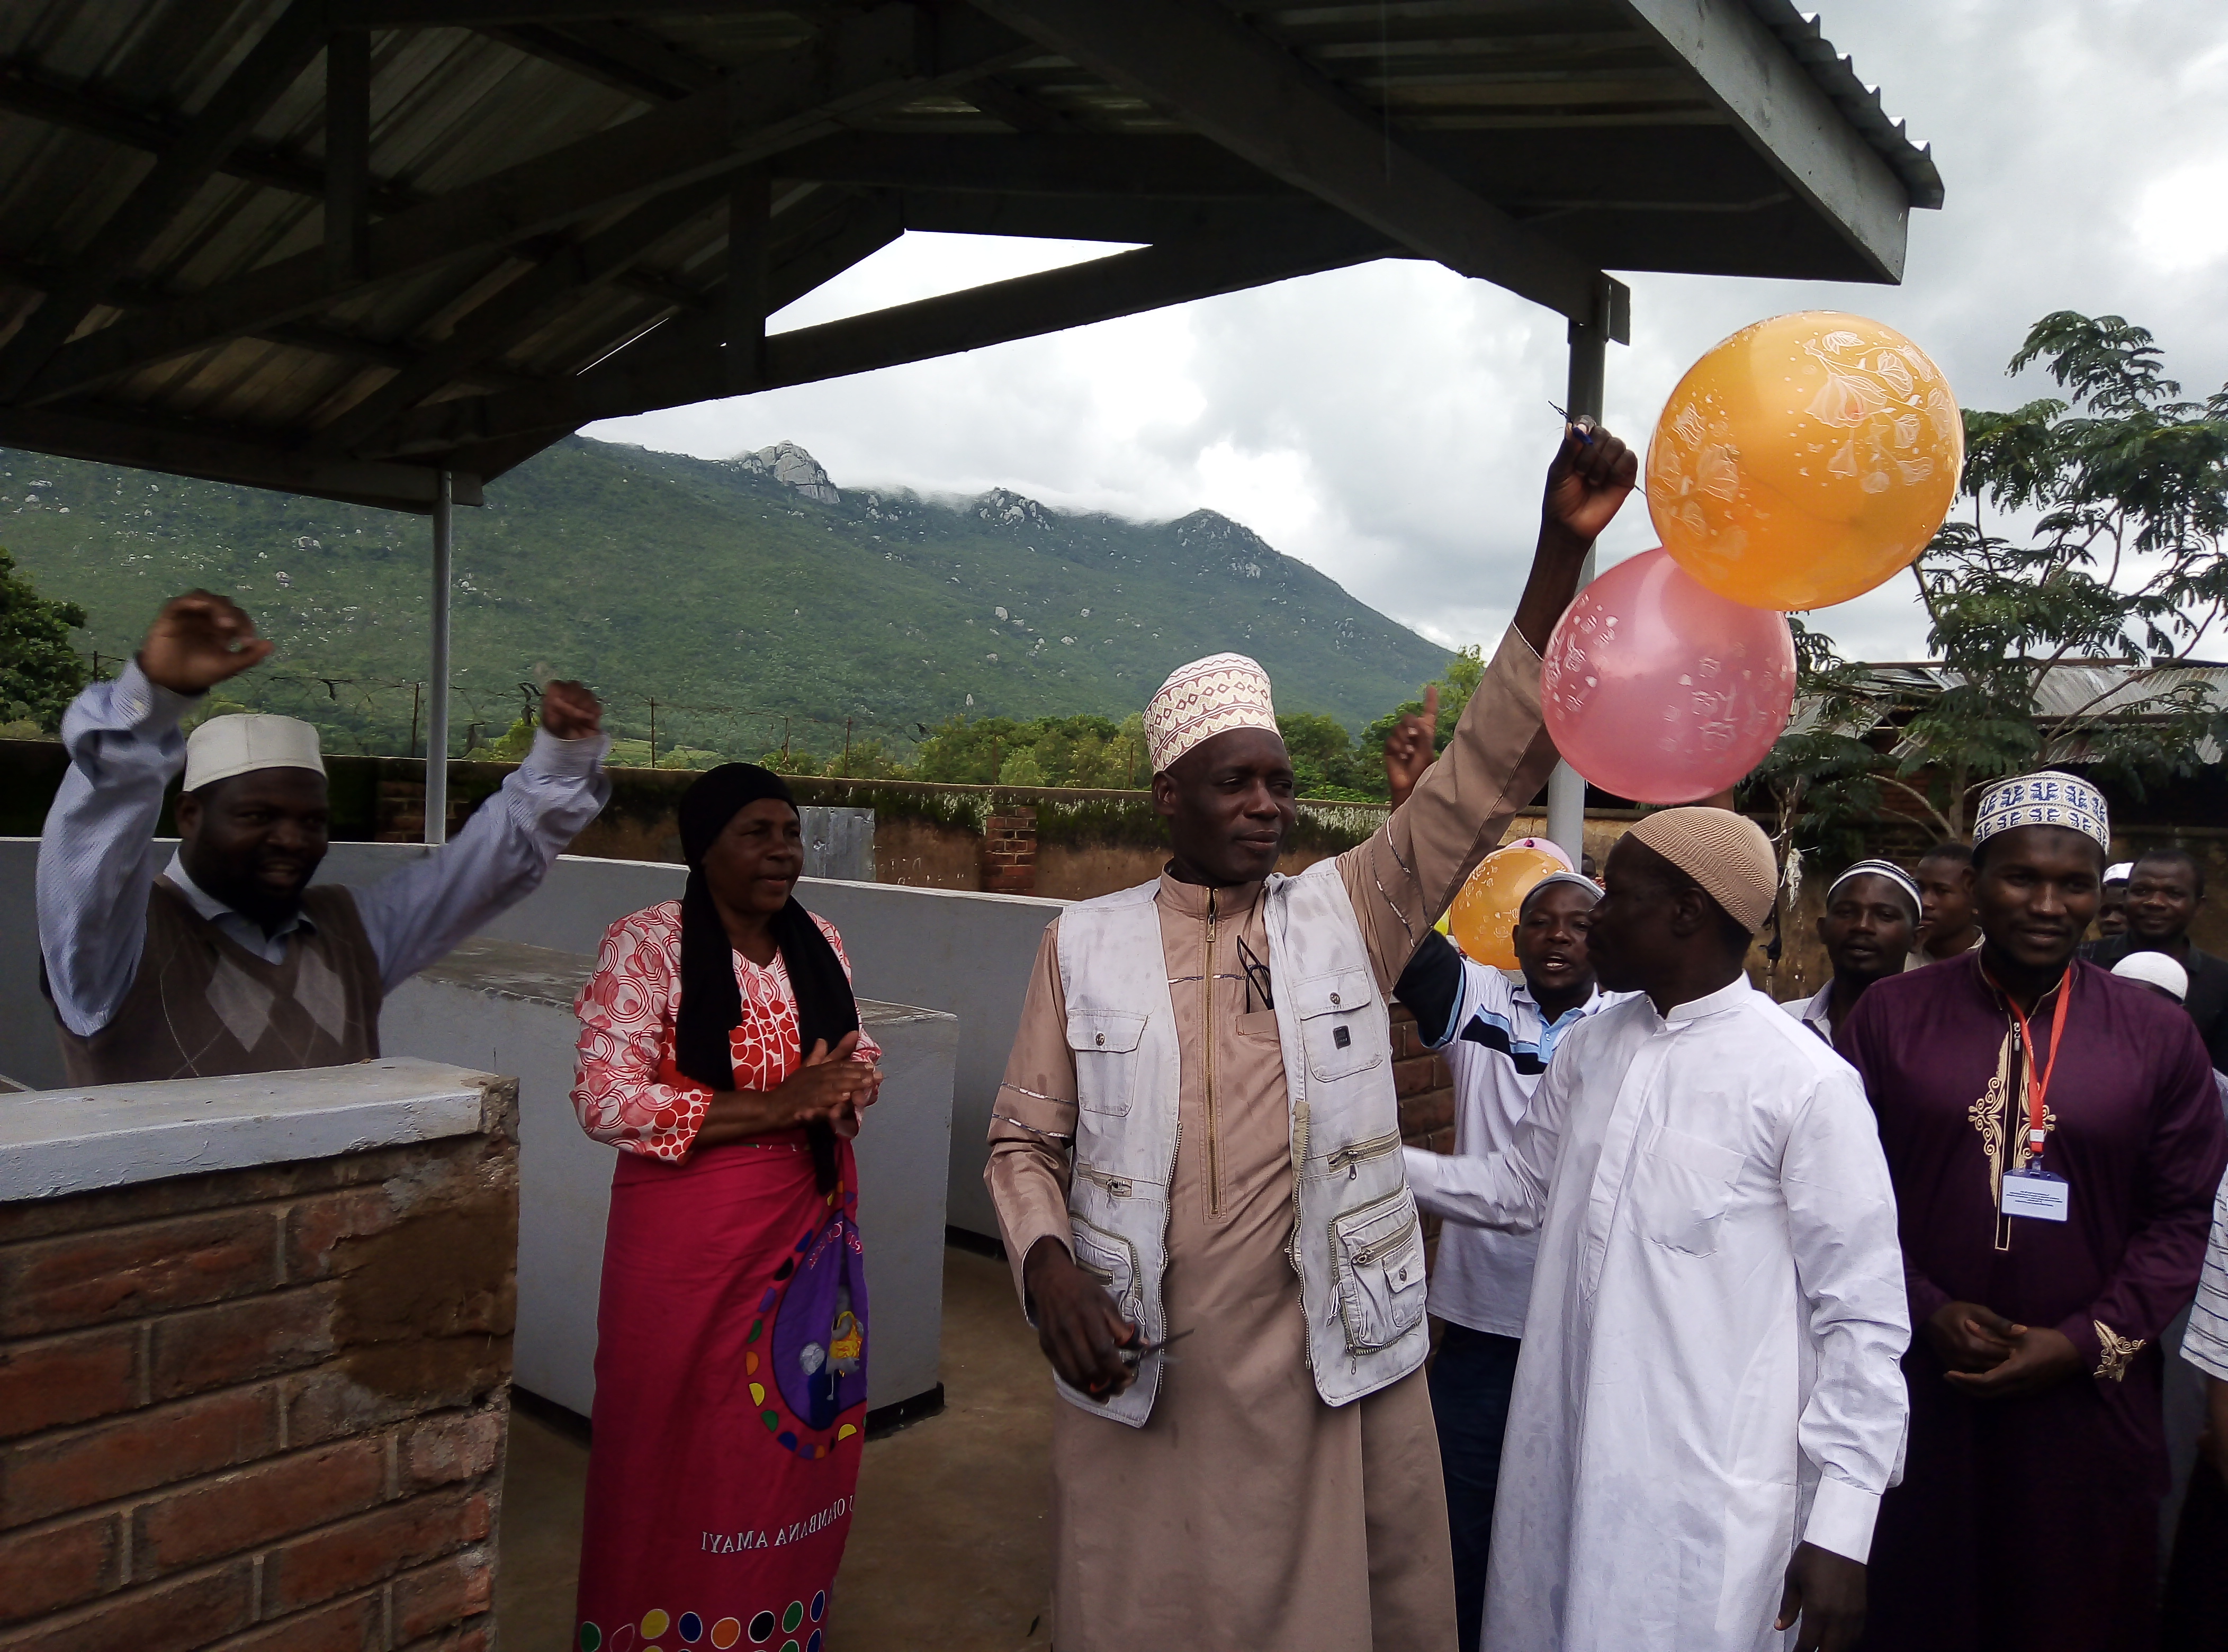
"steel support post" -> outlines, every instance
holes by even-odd
[[[423,841],[431,846],[445,842],[446,832],[451,624],[452,509],[451,471],[439,471],[432,513],[432,566],[429,609],[431,647]]]
[[[1573,418],[1584,413],[1598,421],[1603,414],[1606,349],[1610,329],[1600,321],[1583,323],[1572,319],[1569,326],[1569,369],[1565,406]],[[1567,762],[1558,762],[1549,778],[1546,836],[1562,848],[1574,867],[1583,867],[1585,782]],[[1582,567],[1580,588],[1591,580],[1596,572],[1596,552],[1590,551]]]

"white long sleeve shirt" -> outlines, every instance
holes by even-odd
[[[1899,1360],[1910,1335],[1892,1191],[1872,1116],[1853,1069],[1743,978],[1662,1016],[1639,996],[1586,1021],[1563,1038],[1510,1150],[1485,1160],[1408,1152],[1409,1175],[1423,1206],[1452,1220],[1542,1233],[1503,1455],[1488,1588],[1486,1643],[1536,1652],[1761,1652],[1781,1642],[1772,1628],[1785,1568],[1799,1540],[1864,1560],[1880,1495],[1898,1473],[1909,1408]]]
[[[1455,1085],[1455,1155],[1483,1159],[1508,1148],[1559,1041],[1584,1020],[1622,1001],[1623,996],[1594,991],[1587,1001],[1549,1021],[1523,978],[1467,957],[1444,936],[1431,932],[1401,976],[1397,994],[1417,1015],[1419,1036],[1447,1060]],[[1478,1332],[1521,1338],[1538,1245],[1537,1233],[1514,1233],[1450,1221],[1440,1232],[1429,1279],[1429,1309],[1437,1316]]]
[[[115,680],[91,684],[65,714],[61,733],[71,759],[42,830],[36,871],[36,908],[48,990],[63,1026],[90,1037],[112,1021],[131,989],[141,959],[158,852],[153,836],[167,786],[183,767],[185,741],[178,724],[200,701],[151,683],[133,660]],[[567,741],[537,729],[530,754],[471,816],[454,841],[351,893],[387,993],[536,888],[556,857],[597,816],[611,792],[601,766],[610,740],[601,733]],[[274,963],[284,957],[291,932],[310,923],[304,914],[272,936],[194,885],[175,851],[164,869],[197,912],[244,946]]]

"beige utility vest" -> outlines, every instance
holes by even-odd
[[[1320,1398],[1335,1406],[1377,1391],[1421,1367],[1427,1352],[1425,1258],[1418,1208],[1405,1180],[1386,1005],[1376,989],[1361,932],[1332,861],[1293,877],[1271,874],[1264,889],[1274,1006],[1289,1095],[1296,1220],[1289,1252],[1301,1279],[1309,1364]],[[1156,899],[1158,880],[1072,906],[1060,915],[1058,952],[1079,1092],[1074,1163],[1069,1200],[1075,1260],[1101,1280],[1149,1341],[1168,1335],[1162,1299],[1172,1177],[1177,1145],[1181,1057]],[[1162,1373],[1161,1356],[1148,1354],[1132,1386],[1111,1400],[1086,1398],[1055,1378],[1062,1396],[1088,1411],[1140,1427],[1148,1420]]]
[[[86,1085],[227,1075],[345,1064],[377,1056],[381,987],[378,964],[349,890],[337,887],[311,887],[303,908],[314,928],[294,931],[282,961],[274,964],[248,951],[200,915],[167,878],[150,887],[145,939],[133,983],[113,1019],[90,1037],[58,1028],[68,1082]]]

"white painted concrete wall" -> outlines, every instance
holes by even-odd
[[[577,1023],[571,1005],[594,963],[591,954],[481,938],[407,983],[388,1001],[381,1029],[389,1051],[483,1065],[519,1079],[521,1207],[515,1379],[519,1386],[586,1416],[592,1409],[598,1298],[615,1151],[583,1135],[569,1102]],[[884,1088],[856,1143],[870,1307],[869,1409],[878,1409],[929,1393],[938,1382],[945,1180],[957,1018],[936,1011],[861,1000],[861,1021],[883,1048]]]
[[[1023,993],[1043,929],[1067,903],[1047,899],[809,879],[800,886],[800,898],[842,932],[861,996],[950,1012],[959,1021],[946,1203],[949,1223],[993,1238],[996,1224],[981,1180],[990,1108],[1018,1022]],[[592,954],[610,922],[645,906],[679,896],[686,874],[679,865],[561,857],[540,890],[488,928],[490,937]],[[61,1084],[62,1077],[50,1009],[40,997],[33,893],[36,839],[0,837],[0,1072],[41,1088]],[[424,849],[413,845],[338,844],[320,872],[323,882],[365,883]]]

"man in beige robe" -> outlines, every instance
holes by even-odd
[[[1053,1432],[1054,1646],[1061,1652],[1137,1652],[1173,1646],[1304,1652],[1453,1648],[1456,1630],[1447,1517],[1431,1407],[1421,1369],[1335,1408],[1317,1394],[1295,1262],[1294,1156],[1286,1078],[1271,992],[1263,889],[1296,816],[1292,772],[1261,679],[1258,715],[1230,714],[1156,751],[1155,807],[1170,823],[1172,856],[1156,897],[1181,1066],[1162,1300],[1167,1327],[1184,1336],[1165,1358],[1149,1421],[1137,1429],[1066,1402],[1056,1406]],[[1515,617],[1444,753],[1424,772],[1410,800],[1337,867],[1381,995],[1515,812],[1536,798],[1555,759],[1539,705],[1540,652],[1575,588],[1584,555],[1632,488],[1635,458],[1605,431],[1570,429],[1549,472],[1539,547]],[[1055,922],[1047,930],[994,1115],[986,1178],[1026,1308],[1060,1376],[1085,1393],[1118,1393],[1136,1371],[1121,1348],[1137,1336],[1104,1289],[1074,1261],[1067,1201],[1078,1102]]]

